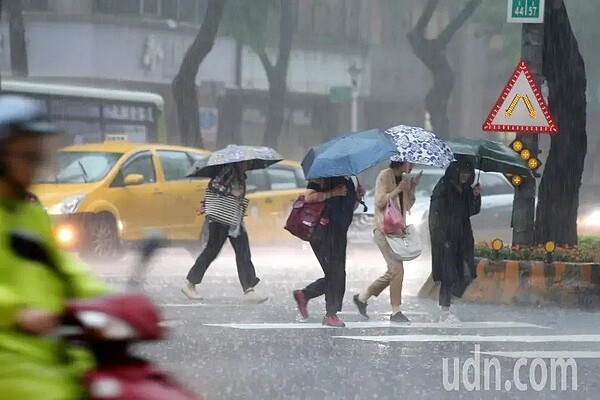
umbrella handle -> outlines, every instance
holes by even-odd
[[[363,212],[365,212],[365,214],[368,210],[368,208],[363,199],[358,202],[362,205],[363,205]],[[357,181],[357,186],[360,186],[360,182],[358,176],[355,176]]]

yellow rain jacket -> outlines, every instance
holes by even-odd
[[[81,349],[68,349],[69,361],[65,362],[64,341],[30,335],[17,329],[16,318],[18,310],[24,308],[37,308],[61,315],[66,297],[67,286],[49,267],[17,257],[10,248],[8,232],[12,230],[24,230],[37,235],[43,240],[65,275],[70,277],[70,285],[75,297],[92,297],[108,292],[108,287],[88,273],[84,266],[69,258],[67,254],[60,250],[54,239],[50,219],[40,204],[25,200],[19,201],[0,197],[0,400],[73,400],[82,398],[81,373],[94,365],[90,354]]]

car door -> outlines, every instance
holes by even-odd
[[[122,227],[122,239],[127,240],[139,240],[143,238],[147,230],[161,228],[163,220],[164,193],[160,186],[156,170],[155,159],[150,151],[141,151],[130,156],[121,167],[107,192],[106,200],[116,208]],[[134,174],[143,175],[143,182],[137,185],[125,186],[125,177]]]
[[[157,150],[156,154],[160,163],[160,168],[164,181],[162,185],[164,192],[164,223],[163,228],[165,232],[171,240],[194,240],[199,237],[194,235],[195,229],[195,210],[198,205],[198,200],[194,182],[186,176],[192,165],[192,161],[189,155],[185,151],[167,150]]]

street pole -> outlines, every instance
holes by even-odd
[[[350,76],[352,85],[352,92],[351,115],[351,132],[358,132],[358,107],[359,87],[358,80],[362,70],[357,67],[355,63],[352,63],[348,69],[348,72]]]
[[[516,188],[513,209],[513,241],[513,245],[530,246],[534,244],[535,215],[537,183],[537,177],[524,179],[522,184]],[[522,26],[522,59],[528,63],[535,79],[539,86],[543,86],[545,79],[542,74],[544,23],[524,23]],[[526,148],[531,151],[532,156],[537,156],[539,153],[539,139],[537,133],[518,133],[517,138],[521,140]]]
[[[351,114],[351,131],[353,132],[357,132],[358,130],[358,91],[357,87],[358,86],[353,83],[352,93]]]

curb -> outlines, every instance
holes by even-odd
[[[489,304],[557,305],[567,307],[600,308],[600,264],[586,263],[572,263],[556,262],[549,264],[537,261],[519,261],[476,259],[477,267],[477,277],[466,290],[461,300],[465,302],[472,302]],[[433,282],[431,274],[417,295],[423,298],[438,299],[439,287],[439,282]]]

